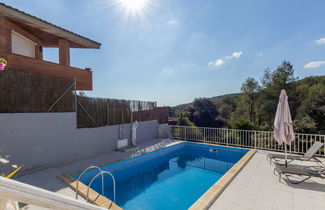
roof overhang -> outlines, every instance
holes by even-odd
[[[67,30],[36,17],[19,10],[11,7],[0,2],[0,15],[1,15],[11,20],[40,38],[40,39],[44,41],[44,46],[48,46],[50,47],[56,45],[59,38],[62,38],[67,40],[71,43],[71,47],[80,48],[90,48],[99,49],[101,44],[97,42]],[[48,36],[48,40],[44,40],[47,38]]]

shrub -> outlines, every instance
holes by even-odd
[[[238,120],[237,123],[236,121],[232,127],[233,129],[248,130],[254,130],[255,126],[253,123],[247,120],[241,119],[242,120]]]

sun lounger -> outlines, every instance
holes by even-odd
[[[284,175],[285,175],[288,181],[293,184],[298,184],[307,180],[311,178],[311,177],[315,177],[324,179],[325,177],[325,172],[323,171],[314,170],[310,168],[296,167],[289,166],[287,167],[284,166],[276,163],[276,165],[274,169],[274,174],[276,170],[277,171],[279,175],[279,181],[281,181],[281,176]],[[303,178],[303,179],[298,181],[294,181],[289,178],[292,176],[298,176]]]
[[[317,152],[324,144],[324,143],[319,142],[315,142],[307,151],[304,155],[287,155],[287,161],[288,159],[290,163],[291,162],[295,160],[306,161],[313,161],[315,162],[322,167],[325,168],[325,166],[323,162],[321,161],[315,156]],[[274,160],[277,162],[280,160],[286,159],[284,154],[275,154],[271,153],[267,155],[267,159],[269,159],[271,165],[271,161]]]

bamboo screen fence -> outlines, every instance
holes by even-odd
[[[131,100],[100,98],[88,97],[82,94],[76,95],[74,88],[74,79],[63,78],[28,72],[11,69],[5,71],[0,73],[0,113],[46,112],[73,112],[77,111],[77,128],[96,127],[129,123],[139,121],[158,120],[160,124],[168,122],[168,107],[157,107],[157,102],[150,102]]]
[[[55,102],[69,86],[75,82],[72,79],[56,77],[28,72],[8,69],[0,73],[0,113],[45,112],[55,103]],[[72,90],[64,95],[53,108],[51,111],[58,112],[70,112],[74,111],[74,95]]]
[[[114,125],[126,123],[130,123],[136,121],[144,121],[153,120],[157,119],[157,109],[156,102],[150,102],[130,100],[95,98],[82,96],[78,96],[78,109],[77,113],[78,123],[78,127],[96,127],[110,125]]]

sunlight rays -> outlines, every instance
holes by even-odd
[[[137,10],[141,10],[145,8],[148,2],[148,0],[120,0],[123,5],[124,6],[125,6],[127,10],[132,10],[136,11]]]
[[[146,22],[148,13],[149,13],[152,6],[152,0],[116,0],[115,5],[117,6],[117,10],[119,14],[122,14],[122,18],[124,22],[132,21],[130,22],[137,21]]]

